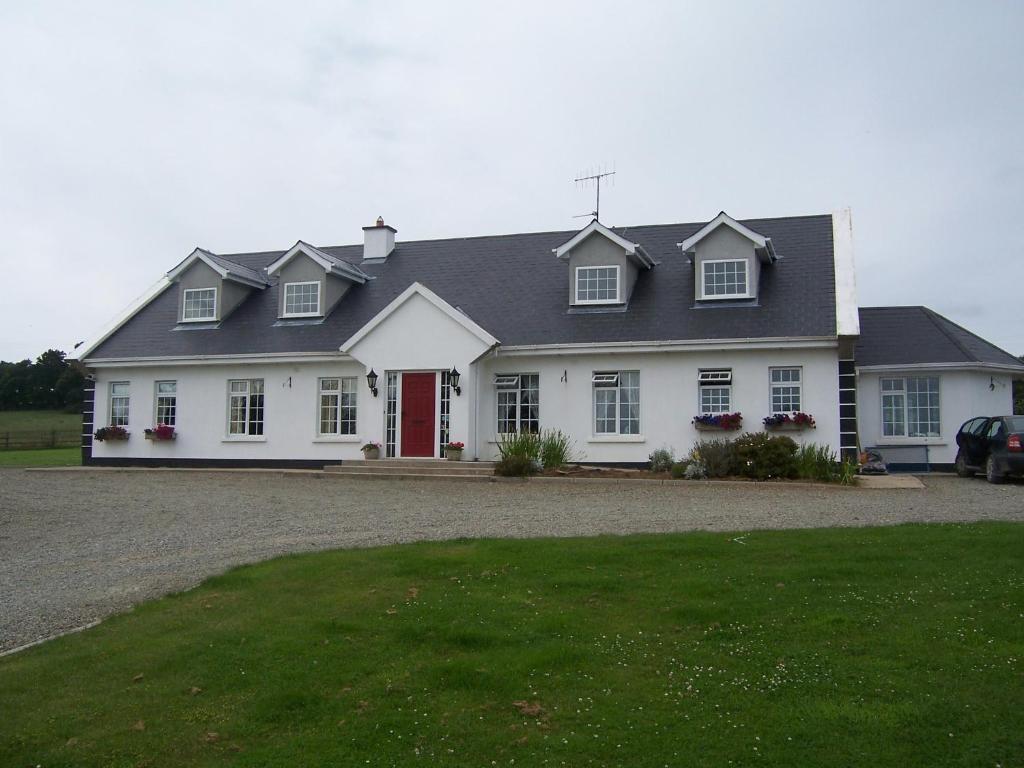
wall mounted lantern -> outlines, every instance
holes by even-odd
[[[455,392],[457,396],[461,396],[461,389],[459,385],[461,375],[454,366],[449,373],[449,382],[451,387]]]
[[[371,371],[367,374],[366,378],[369,389],[374,397],[378,397],[378,387],[377,389],[378,376],[371,367]]]

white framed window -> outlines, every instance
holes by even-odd
[[[321,378],[319,390],[319,435],[357,435],[357,377],[342,377],[340,378]]]
[[[127,427],[129,423],[130,395],[129,382],[110,382],[109,386],[108,409],[110,426],[116,426]]]
[[[748,269],[748,262],[744,259],[737,260],[709,260],[701,262],[702,278],[702,298],[749,298]]]
[[[732,369],[708,369],[698,371],[699,406],[701,414],[710,414],[731,413],[731,399]]]
[[[248,380],[229,380],[228,385],[229,392],[228,413],[228,434],[232,436],[262,436],[264,432],[264,379],[250,379]]]
[[[596,304],[619,303],[620,266],[596,266],[594,267],[577,267],[575,273],[576,278],[575,295],[577,304]]]
[[[882,418],[882,434],[886,437],[936,437],[941,436],[939,376],[922,376],[920,377],[889,377],[880,379],[880,387]]]
[[[500,374],[495,377],[496,403],[497,411],[496,434],[535,433],[540,432],[539,419],[539,374]]]
[[[176,381],[156,381],[155,386],[155,425],[176,426],[176,400],[177,396],[176,387]]]
[[[318,316],[320,312],[320,285],[319,281],[286,283],[284,287],[284,316],[294,317],[299,316]]]
[[[182,321],[209,321],[216,320],[216,306],[217,288],[185,289],[183,294]]]
[[[802,406],[802,369],[798,367],[791,367],[787,368],[770,368],[771,406],[771,414],[791,413],[800,411]]]
[[[639,371],[621,371],[619,372],[595,372],[592,377],[593,399],[593,426],[595,435],[640,435],[640,400]]]

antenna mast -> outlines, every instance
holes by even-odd
[[[604,179],[615,176],[616,171],[608,172],[600,172],[578,177],[574,179],[577,185],[585,185],[589,182],[594,181],[596,189],[596,198],[595,209],[591,213],[574,216],[576,218],[591,216],[596,220],[599,220],[600,204],[600,196],[601,184]]]

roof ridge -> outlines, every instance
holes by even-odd
[[[977,356],[969,352],[960,341],[956,339],[944,328],[936,321],[936,317],[943,322],[953,326],[963,332],[980,342],[1012,358],[1019,359],[1019,358],[1006,350],[979,336],[973,332],[957,323],[927,307],[922,306],[922,308],[936,326],[969,358],[976,362],[980,362]]]

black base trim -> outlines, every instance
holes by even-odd
[[[887,469],[892,473],[916,473],[939,472],[955,472],[955,465],[952,463],[887,463]]]
[[[327,465],[342,464],[341,460],[294,460],[252,459],[181,458],[125,457],[109,457],[97,458],[93,457],[83,463],[88,466],[122,467],[213,468],[246,469],[258,468],[275,469],[321,469]]]

